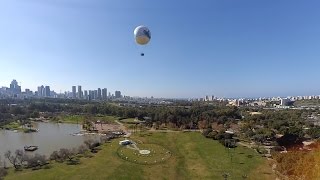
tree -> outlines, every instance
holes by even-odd
[[[206,136],[209,138],[215,139],[215,138],[218,134],[218,132],[217,131],[213,131],[211,132]]]
[[[21,168],[24,161],[25,155],[24,151],[22,150],[16,150],[14,156],[10,150],[5,153],[5,156],[14,167],[16,170]]]
[[[203,130],[202,135],[205,135],[203,136],[208,137],[209,133],[213,132],[212,131],[212,129],[210,128]]]
[[[83,128],[90,131],[91,129],[92,131],[93,125],[93,124],[90,120],[86,118],[83,123]]]
[[[2,178],[5,177],[8,173],[5,167],[1,165],[5,164],[4,163],[3,161],[2,163],[1,157],[0,155],[0,180],[4,179]]]
[[[320,127],[313,127],[309,129],[307,133],[311,136],[311,138],[317,139],[315,138],[320,138]]]
[[[58,151],[54,151],[50,156],[51,157],[48,159],[53,160],[59,161],[60,159],[59,152]]]
[[[204,129],[208,128],[208,121],[206,120],[201,120],[203,121],[198,121],[198,125],[199,129]]]
[[[95,142],[91,139],[87,139],[89,140],[85,140],[84,143],[90,150],[92,148],[92,144]]]
[[[68,149],[64,148],[61,148],[59,151],[59,156],[62,160],[66,160],[67,159],[72,160],[74,154]]]
[[[80,154],[84,154],[88,149],[85,145],[82,145],[78,147],[78,153]]]
[[[47,160],[45,155],[36,154],[33,156],[26,156],[25,159],[28,168],[34,168],[40,166],[40,167],[46,164],[47,164]]]
[[[21,115],[25,113],[23,108],[19,106],[12,106],[10,109],[10,113],[16,115]]]

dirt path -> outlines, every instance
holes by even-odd
[[[130,137],[131,136],[131,132],[124,126],[124,124],[117,120],[115,120],[116,123],[120,125],[120,127],[125,133],[126,134],[125,137]]]

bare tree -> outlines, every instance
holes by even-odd
[[[88,150],[87,146],[83,145],[81,145],[80,147],[79,145],[78,152],[79,154],[83,154]]]
[[[64,161],[65,160],[68,158],[69,154],[69,150],[65,148],[61,148],[59,151],[59,155],[60,159]]]
[[[98,141],[91,140],[93,139],[89,139],[84,142],[88,148],[92,151],[93,150],[97,147],[101,145],[100,144]]]
[[[12,165],[13,165],[15,169],[20,169],[24,161],[25,155],[24,151],[22,150],[16,150],[14,155],[13,153],[12,155],[12,153],[10,150],[5,153],[5,158],[7,158]]]
[[[47,160],[45,155],[36,154],[33,156],[25,156],[25,160],[27,164],[28,167],[31,168],[37,167],[40,166],[40,167],[46,164],[47,164]]]
[[[76,148],[71,149],[71,150],[63,148],[61,150],[60,148],[59,154],[60,158],[64,160],[68,159],[69,161],[73,161],[73,158],[74,160],[76,153],[77,155],[77,151]]]
[[[90,149],[91,149],[92,145],[94,142],[92,139],[87,139],[89,140],[84,141],[85,145]]]
[[[60,159],[59,152],[58,151],[54,151],[50,156],[49,160],[50,159],[51,160],[59,160]]]

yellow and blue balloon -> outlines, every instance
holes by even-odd
[[[144,45],[148,44],[151,39],[151,33],[148,27],[142,25],[137,27],[136,27],[134,31],[134,36],[135,40],[138,45]],[[141,53],[141,56],[144,56],[144,53]]]

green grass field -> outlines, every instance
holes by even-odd
[[[3,129],[18,130],[22,130],[22,128],[20,124],[16,122],[12,122],[3,126]]]
[[[129,124],[133,123],[137,123],[135,122],[135,118],[129,118],[125,119],[122,119],[121,122],[125,123],[129,123]]]
[[[230,175],[229,179],[242,179],[242,175],[247,175],[249,179],[275,179],[269,166],[266,159],[260,157],[257,153],[250,149],[242,147],[237,147],[233,153],[232,163],[230,156],[231,153],[216,141],[204,138],[201,134],[195,132],[191,133],[176,132],[174,133],[148,133],[142,137],[138,136],[131,137],[133,140],[142,142],[148,144],[154,143],[159,144],[169,150],[173,154],[168,160],[162,163],[153,165],[140,165],[121,159],[117,154],[119,139],[114,140],[110,143],[104,144],[102,150],[93,157],[88,159],[83,158],[80,165],[71,166],[65,164],[55,163],[51,169],[46,169],[34,171],[29,170],[25,170],[21,172],[14,172],[12,169],[9,174],[5,179],[9,180],[22,179],[26,180],[31,179],[44,179],[48,180],[53,179],[72,179],[76,180],[81,179],[223,179],[222,174],[227,171]]]
[[[66,123],[80,124],[84,121],[86,117],[81,115],[71,115],[69,116],[63,116],[59,117],[59,122]],[[95,117],[90,117],[92,121],[93,120],[98,120],[106,122],[113,122],[119,118],[112,116],[93,116]]]
[[[164,147],[160,145],[156,144],[151,144],[137,143],[135,146],[131,145],[126,146],[122,146],[117,150],[118,156],[127,161],[138,164],[146,164],[144,165],[162,163],[169,159],[172,155],[170,151]],[[145,150],[150,151],[146,154],[142,154],[141,155],[140,150],[144,151]]]

